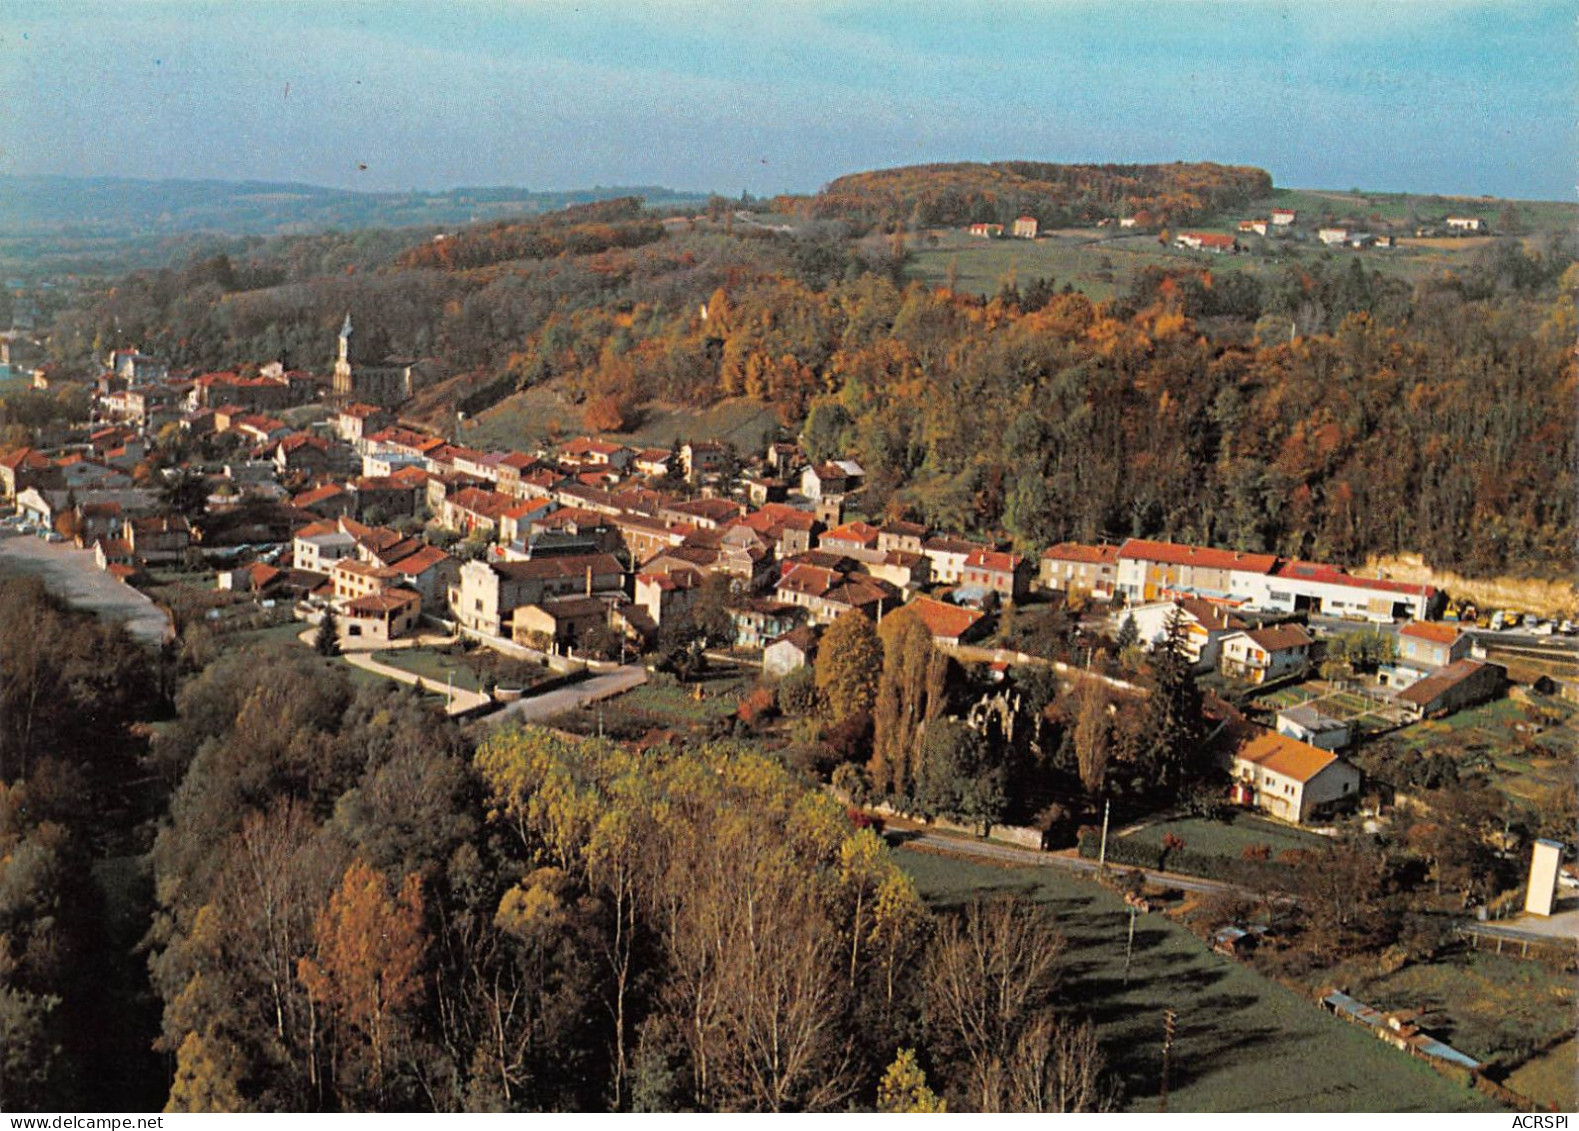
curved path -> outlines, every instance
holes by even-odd
[[[529,695],[482,720],[492,726],[507,721],[522,723],[539,722],[558,714],[621,694],[645,683],[648,677],[647,669],[641,664],[629,664],[535,696]]]
[[[386,664],[374,659],[372,650],[364,651],[341,651],[340,657],[353,666],[391,680],[409,685],[422,681],[425,690],[435,692],[444,690],[443,686],[432,679]],[[446,709],[449,715],[462,714],[492,702],[491,698],[480,693],[460,688],[449,688],[450,701]],[[414,647],[420,644],[438,644],[452,642],[452,637],[421,636],[392,642],[375,650],[380,651]],[[314,646],[317,629],[314,625],[298,635],[299,641],[309,647]]]

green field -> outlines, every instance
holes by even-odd
[[[442,691],[448,686],[474,692],[482,690],[482,682],[476,670],[464,658],[425,648],[407,648],[374,653],[373,659],[388,666],[412,673],[420,677],[429,691]]]
[[[1557,1046],[1549,1052],[1526,1063],[1513,1072],[1506,1081],[1508,1087],[1521,1094],[1554,1107],[1560,1111],[1572,1111],[1579,1107],[1579,1068],[1575,1059],[1579,1056],[1574,1039],[1570,1039]]]
[[[1234,814],[1233,819],[1227,822],[1203,818],[1187,818],[1148,825],[1123,839],[1160,847],[1164,836],[1171,833],[1182,839],[1188,851],[1241,860],[1244,849],[1257,845],[1270,845],[1274,859],[1283,851],[1315,847],[1325,842],[1325,838],[1298,830],[1287,825],[1245,814]]]
[[[1144,916],[1137,925],[1131,982],[1122,984],[1126,915],[1120,897],[1094,883],[1047,868],[994,868],[900,847],[896,856],[931,904],[954,907],[977,894],[1012,892],[1047,903],[1058,918],[1069,948],[1064,960],[1064,997],[1074,1011],[1091,1015],[1111,1066],[1123,1082],[1127,1109],[1140,1112],[1157,1111],[1164,1009],[1174,1008],[1179,1019],[1170,1075],[1169,1111],[1497,1111],[1489,1101],[1446,1080],[1431,1069],[1234,961],[1215,955],[1184,929],[1157,915]]]
[[[740,692],[749,685],[750,680],[730,673],[720,673],[713,678],[689,685],[683,685],[661,677],[654,679],[611,701],[610,706],[621,711],[646,716],[658,721],[673,724],[699,723],[734,714],[738,706]],[[703,698],[695,697],[699,687]]]
[[[264,648],[277,645],[300,645],[299,636],[308,626],[298,621],[291,621],[261,629],[254,629],[222,634],[216,639],[221,651],[238,651],[250,647]]]
[[[656,404],[644,406],[640,420],[629,432],[607,435],[634,447],[669,447],[677,441],[711,439],[734,444],[742,455],[758,454],[778,424],[773,407],[753,401],[732,398],[700,411]],[[557,439],[570,439],[585,433],[581,407],[570,403],[549,388],[537,387],[513,395],[464,424],[463,441],[471,446],[529,451]]]
[[[577,733],[593,733],[599,729],[616,738],[637,738],[655,730],[704,732],[718,720],[728,718],[736,713],[741,693],[752,685],[755,679],[734,670],[715,668],[696,683],[680,684],[669,675],[656,674],[647,683],[599,704],[595,710],[573,710],[552,719],[552,724]]]
[[[1067,283],[1099,302],[1125,290],[1132,279],[1148,266],[1195,266],[1217,271],[1247,271],[1264,278],[1278,275],[1289,263],[1327,261],[1340,266],[1357,256],[1367,269],[1412,282],[1464,261],[1466,255],[1485,245],[1485,239],[1448,240],[1438,247],[1417,245],[1360,252],[1327,249],[1314,242],[1313,227],[1325,222],[1355,220],[1381,231],[1404,224],[1412,208],[1421,223],[1435,223],[1448,213],[1481,217],[1498,235],[1505,201],[1303,189],[1280,189],[1232,214],[1212,217],[1181,227],[1191,230],[1234,232],[1238,219],[1267,216],[1271,208],[1293,208],[1299,213],[1298,226],[1308,238],[1296,244],[1246,235],[1244,254],[1221,256],[1161,246],[1157,234],[1090,228],[1058,230],[1036,240],[984,240],[957,229],[934,229],[911,243],[910,275],[929,284],[944,284],[952,276],[959,291],[992,296],[1011,278],[1022,287],[1042,276]],[[1570,231],[1579,214],[1574,205],[1562,202],[1515,202],[1526,235]]]

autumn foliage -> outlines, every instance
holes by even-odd
[[[409,874],[394,893],[384,876],[359,859],[349,866],[340,886],[318,918],[315,927],[316,956],[300,959],[299,976],[313,1000],[350,1031],[343,1044],[364,1044],[371,1063],[366,1067],[373,1089],[382,1087],[388,1048],[396,1036],[401,1016],[421,995],[420,971],[424,948],[422,926],[423,906],[420,877]]]
[[[1155,223],[1174,223],[1246,203],[1271,191],[1271,178],[1263,169],[1207,163],[1155,165],[1064,165],[1025,161],[1009,161],[989,164],[963,163],[911,166],[860,173],[838,178],[803,205],[811,214],[861,220],[870,223],[907,223],[957,226],[978,222],[1012,223],[1020,214],[1034,216],[1044,227],[1091,222],[1103,217],[1148,212]]]

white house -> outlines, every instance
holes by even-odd
[[[1139,642],[1146,651],[1152,651],[1166,639],[1170,622],[1177,615],[1182,630],[1184,650],[1197,671],[1206,671],[1216,668],[1223,642],[1247,626],[1227,610],[1208,601],[1190,598],[1149,603],[1134,606],[1109,618],[1111,630],[1117,634],[1126,619],[1133,617],[1139,634]]]
[[[1220,667],[1225,675],[1258,684],[1300,671],[1308,664],[1313,639],[1303,626],[1296,624],[1284,624],[1263,628],[1232,633],[1222,638]]]
[[[1279,711],[1276,717],[1276,729],[1278,733],[1324,750],[1337,751],[1347,745],[1350,737],[1350,728],[1348,724],[1324,714],[1315,706],[1304,704]]]
[[[297,569],[309,572],[327,574],[331,572],[336,562],[357,557],[357,546],[355,538],[334,521],[327,520],[296,530],[293,540],[293,565]]]
[[[1298,823],[1327,815],[1358,794],[1362,779],[1361,772],[1335,754],[1278,733],[1260,728],[1248,728],[1230,751],[1228,761],[1233,783],[1233,798],[1236,803],[1255,808],[1281,819]]]

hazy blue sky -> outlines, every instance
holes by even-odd
[[[1576,4],[1531,2],[1219,3],[818,2],[719,0],[556,3],[188,2],[9,0],[0,9],[0,171],[289,180],[380,190],[511,183],[539,189],[642,183],[734,192],[810,191],[843,172],[924,161],[1021,158],[1060,161],[1213,160],[1264,166],[1279,184],[1573,199],[1575,194]]]

